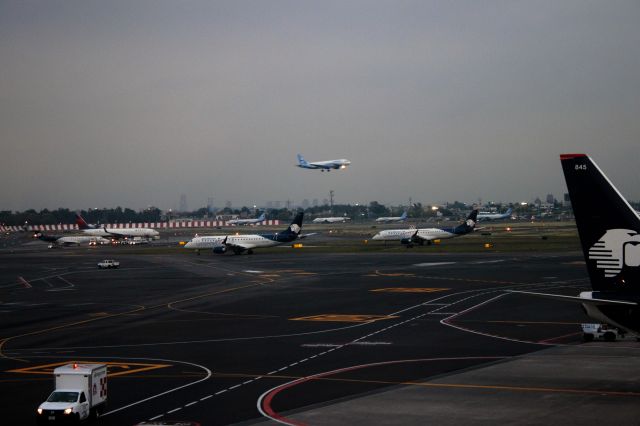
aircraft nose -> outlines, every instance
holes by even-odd
[[[380,238],[380,234],[377,234],[373,236],[372,239],[373,240],[378,240]]]

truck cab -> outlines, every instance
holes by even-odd
[[[42,404],[37,408],[37,424],[77,422],[93,417],[97,417],[105,410],[107,399],[107,367],[103,364],[79,364],[75,363],[59,367],[54,370],[56,388]]]
[[[72,421],[76,422],[88,418],[90,414],[89,402],[83,390],[73,389],[55,389],[47,399],[38,409],[39,423],[52,422],[59,422]]]

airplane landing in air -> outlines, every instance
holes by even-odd
[[[319,169],[323,172],[325,171],[329,172],[333,169],[344,169],[351,164],[351,161],[346,159],[329,160],[325,161],[307,162],[300,153],[297,155],[298,161],[297,166],[301,168],[312,169]]]

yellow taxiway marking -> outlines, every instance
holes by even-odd
[[[369,290],[372,292],[387,292],[408,293],[427,293],[445,291],[450,290],[450,288],[416,288],[394,287],[388,288],[382,288]]]
[[[376,315],[352,314],[323,314],[321,315],[310,316],[294,318],[290,318],[290,320],[297,321],[314,321],[337,322],[351,322],[362,323],[371,322],[396,318],[398,316]]]
[[[153,370],[163,368],[169,367],[172,365],[166,364],[135,363],[129,362],[103,362],[107,365],[108,371],[108,376],[113,377],[138,373],[145,371]],[[64,365],[69,364],[69,360],[68,361],[60,362],[30,367],[26,368],[16,369],[5,371],[8,373],[36,374],[44,374],[49,375],[53,373],[54,368]],[[75,361],[79,364],[85,364],[96,363],[95,361]]]
[[[0,337],[0,358],[11,359],[25,362],[29,362],[22,359],[10,357],[4,354],[4,348],[9,341],[28,336],[36,335],[48,332],[86,324],[93,322],[122,316],[126,316],[139,313],[141,311],[155,309],[166,306],[167,308],[172,309],[174,304],[195,300],[211,296],[257,286],[261,284],[251,284],[203,294],[178,300],[165,304],[166,303],[147,307],[139,305],[133,305],[138,307],[129,311],[99,316],[88,319],[59,325],[17,335],[3,338]]]

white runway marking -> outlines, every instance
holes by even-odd
[[[415,264],[412,266],[424,267],[439,266],[455,264],[457,262],[427,262],[425,263],[421,263]]]

